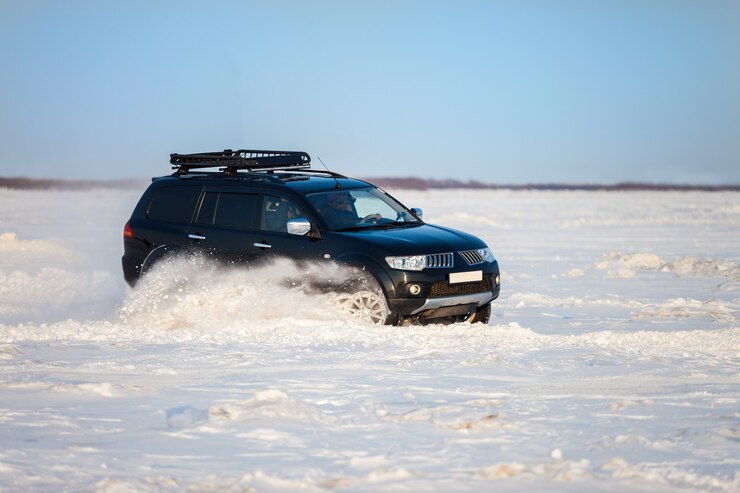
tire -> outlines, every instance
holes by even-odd
[[[469,323],[479,323],[488,324],[491,314],[491,302],[489,302],[484,305],[477,308],[474,313],[470,315],[466,321]]]
[[[384,294],[377,282],[373,280],[367,280],[358,284],[353,283],[343,292],[337,294],[335,300],[341,310],[350,314],[356,318],[370,324],[379,325],[399,325],[402,321],[402,316],[392,313],[389,308]]]

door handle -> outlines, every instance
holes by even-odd
[[[269,244],[257,242],[252,244],[254,245],[253,246],[260,248],[264,248],[267,249],[271,248],[271,245]]]
[[[196,240],[205,240],[206,238],[206,237],[201,235],[195,234],[188,234],[188,238]]]

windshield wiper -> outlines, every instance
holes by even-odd
[[[393,227],[397,227],[416,226],[421,224],[420,222],[398,221],[389,221],[391,222],[386,222],[372,225],[373,228]]]
[[[334,230],[338,232],[357,231],[371,228],[375,225],[354,225],[356,226],[352,226],[336,229]]]
[[[423,224],[420,222],[393,221],[376,224],[371,224],[355,225],[335,230],[340,232],[351,231],[356,231],[368,229],[389,229],[394,227],[398,227],[417,226]]]

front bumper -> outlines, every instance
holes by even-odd
[[[408,316],[417,316],[423,318],[434,318],[468,313],[498,298],[500,292],[499,273],[495,272],[484,276],[484,280],[480,282],[464,283],[456,285],[450,285],[445,282],[428,283],[424,285],[421,294],[415,298],[409,295],[393,299],[388,299],[389,308],[392,312]]]

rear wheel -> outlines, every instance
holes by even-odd
[[[476,310],[465,320],[469,323],[481,323],[486,324],[489,322],[491,314],[491,302],[489,302],[484,305],[476,308]]]

